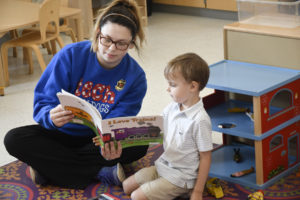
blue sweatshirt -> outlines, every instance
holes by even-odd
[[[98,61],[95,53],[91,51],[91,41],[84,41],[67,45],[54,56],[39,80],[35,89],[34,96],[34,112],[33,114],[34,120],[47,129],[57,129],[67,134],[81,136],[94,135],[93,131],[88,127],[81,125],[69,123],[59,128],[55,126],[50,118],[50,110],[58,105],[59,101],[56,95],[62,89],[78,96],[84,99],[96,107],[103,119],[124,116],[135,116],[139,111],[147,89],[146,79],[144,71],[134,59],[127,54],[123,58],[119,65],[112,69],[106,69],[101,66]]]

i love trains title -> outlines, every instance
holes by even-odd
[[[127,123],[133,122],[134,123],[143,123],[151,121],[155,121],[156,119],[156,117],[143,117],[141,118],[136,118],[120,119],[116,119],[110,120],[108,121],[108,125],[112,125],[116,124]]]

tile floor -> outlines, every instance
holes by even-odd
[[[224,20],[194,16],[190,16],[157,12],[153,12],[149,19],[146,34],[147,42],[140,56],[134,51],[129,52],[137,60],[144,69],[147,75],[148,85],[148,90],[141,110],[139,115],[145,115],[160,114],[162,110],[171,100],[166,91],[167,85],[163,75],[163,70],[167,62],[174,57],[185,52],[196,52],[210,64],[217,62],[223,59],[223,26],[234,21]],[[1,141],[0,148],[0,166],[15,160],[15,159],[7,153],[3,144],[3,139],[7,131],[15,127],[36,123],[32,120],[33,104],[33,90],[41,74],[41,71],[37,62],[33,74],[28,74],[28,66],[22,62],[22,53],[20,48],[18,58],[9,57],[10,86],[5,89],[5,96],[0,97],[0,137]],[[207,95],[212,90],[206,89],[200,95]],[[44,50],[45,58],[48,62],[51,58]],[[65,44],[70,43],[69,37],[64,37]],[[215,134],[214,139],[218,141],[220,139],[219,135]]]

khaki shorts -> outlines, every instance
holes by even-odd
[[[171,183],[162,177],[159,176],[154,165],[150,167],[144,168],[140,170],[134,175],[135,177],[136,182],[140,185],[140,187],[148,199],[149,200],[170,200],[182,195],[190,193],[190,189],[184,188],[179,187]]]

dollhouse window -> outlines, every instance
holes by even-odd
[[[293,100],[292,96],[293,96],[291,91],[287,89],[283,89],[279,91],[272,97],[272,98],[270,102],[269,114],[270,116],[280,112],[286,109],[292,105],[292,100]]]
[[[283,136],[281,135],[276,135],[275,138],[274,136],[270,142],[270,152],[271,152],[277,149],[282,146],[283,146]]]

